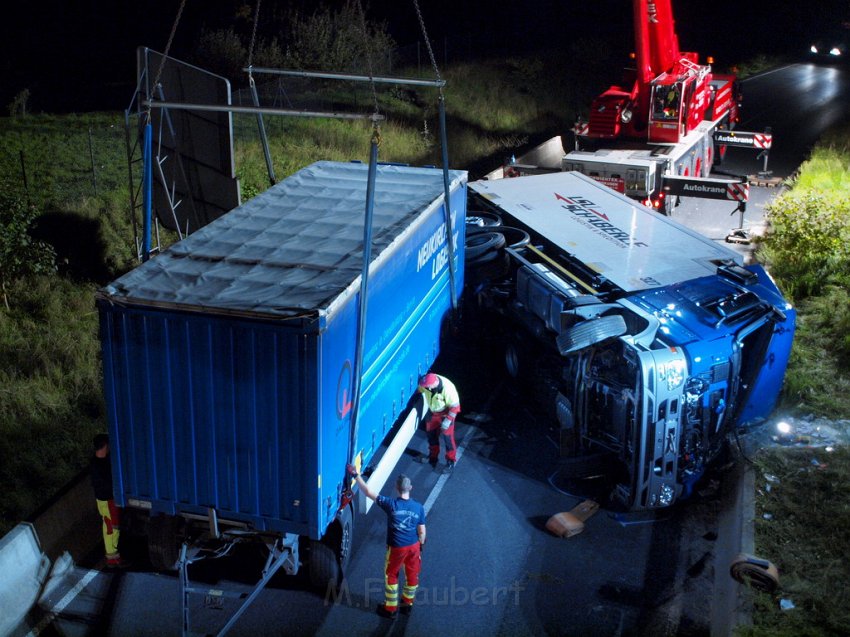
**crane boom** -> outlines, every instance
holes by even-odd
[[[622,85],[609,87],[592,104],[587,137],[591,139],[640,139],[653,143],[678,143],[682,138],[695,129],[704,118],[711,98],[711,70],[709,66],[699,64],[698,53],[680,51],[671,4],[671,0],[633,0],[633,11],[636,67],[628,71]]]

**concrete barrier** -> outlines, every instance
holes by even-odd
[[[43,553],[34,526],[28,523],[20,523],[0,540],[0,636],[9,635],[21,623],[37,600],[50,568],[50,559]]]
[[[93,555],[102,557],[103,549],[101,530],[101,519],[97,510],[88,471],[83,471],[70,482],[53,498],[28,518],[35,528],[44,553],[52,560],[57,560],[66,550],[77,564],[89,564]]]

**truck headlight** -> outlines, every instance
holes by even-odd
[[[676,360],[659,367],[661,379],[665,381],[669,392],[682,385],[685,377],[686,369],[684,361]]]
[[[659,495],[658,500],[660,506],[668,506],[672,504],[674,499],[674,491],[672,487],[668,484],[664,484],[659,491]]]
[[[633,114],[631,110],[627,108],[622,111],[621,115],[621,119],[622,123],[627,124],[631,121]]]

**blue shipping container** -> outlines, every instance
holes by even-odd
[[[349,452],[368,166],[356,163],[318,162],[296,173],[100,290],[97,295],[116,499],[118,505],[150,508],[153,513],[205,515],[212,506],[221,519],[243,522],[256,529],[321,537],[339,507]],[[442,170],[382,165],[377,170],[358,432],[354,452],[368,462],[414,393],[418,374],[427,370],[438,353],[441,324],[451,306]],[[455,283],[458,294],[463,284],[466,172],[450,171]]]

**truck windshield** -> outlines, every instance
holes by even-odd
[[[680,87],[675,84],[671,85],[658,85],[654,87],[653,114],[653,119],[658,120],[677,120],[679,111],[680,101]]]

